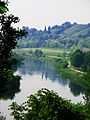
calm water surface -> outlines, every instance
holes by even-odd
[[[46,62],[46,61],[31,59],[25,59],[22,65],[18,67],[16,72],[15,73],[16,75],[20,75],[22,79],[20,81],[20,91],[15,93],[13,97],[8,98],[4,100],[4,96],[1,98],[0,103],[0,111],[6,116],[7,120],[11,120],[14,118],[10,117],[10,110],[8,110],[8,105],[9,105],[13,102],[22,103],[26,101],[28,96],[35,93],[40,89],[42,88],[46,88],[50,90],[53,90],[58,93],[58,95],[62,97],[70,100],[75,103],[83,101],[82,87],[81,89],[80,86],[76,85],[77,84],[71,83],[68,79],[66,80],[62,79],[62,76],[58,75],[55,71],[55,68],[53,64],[49,61]]]

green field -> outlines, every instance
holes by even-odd
[[[45,48],[23,48],[21,49],[15,49],[14,51],[18,54],[23,54],[23,53],[27,55],[31,54],[30,53],[30,51],[34,51],[33,52],[38,49],[39,50],[40,50],[46,55],[49,57],[56,57],[63,54],[64,53],[69,53],[69,51],[67,51],[59,49]]]

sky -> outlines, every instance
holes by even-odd
[[[29,26],[31,28],[44,29],[45,25],[48,27],[48,26],[61,25],[63,23],[68,21],[72,23],[76,22],[80,24],[85,24],[90,23],[90,0],[9,0],[9,13],[14,14],[14,15],[19,17],[20,19],[20,24],[19,22],[18,26]]]

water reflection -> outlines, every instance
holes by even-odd
[[[5,99],[3,100],[12,99],[14,98],[16,93],[20,92],[20,78],[21,80],[20,76],[14,76],[13,74],[13,70],[11,69],[4,68],[0,69],[0,99]]]
[[[73,94],[74,96],[78,96],[82,93],[83,95],[84,91],[83,88],[79,85],[71,81],[70,82],[69,84],[70,90]]]
[[[31,58],[29,59],[25,59],[25,61],[23,61],[23,63],[21,67],[19,68],[18,69],[19,72],[24,75],[27,74],[32,75],[36,73],[37,74],[41,74],[43,80],[44,77],[47,81],[48,78],[53,81],[57,81],[64,86],[68,84],[69,82],[69,80],[63,80],[65,79],[62,80],[61,76],[56,73],[54,64],[52,63],[51,62],[51,61],[40,60],[38,59]]]
[[[19,89],[20,85],[20,78],[18,77],[17,79],[15,76],[15,79],[14,77],[12,81],[9,81],[5,83],[4,84],[1,88],[0,91],[0,99],[5,99],[3,100],[12,99],[14,98],[16,93],[20,92],[20,87]],[[1,82],[1,84],[2,84],[2,83]]]
[[[57,81],[63,86],[69,85],[70,90],[73,94],[75,96],[79,96],[82,92],[83,94],[83,88],[79,85],[71,81],[70,82],[66,76],[65,75],[65,79],[63,75],[60,75],[56,73],[54,64],[49,60],[48,61],[36,59],[34,58],[25,58],[25,60],[24,60],[22,65],[20,65],[22,66],[18,68],[18,71],[21,72],[19,73],[24,75],[28,74],[32,76],[34,74],[41,74],[43,80],[45,77],[45,80],[49,79],[53,81],[53,82],[56,81]]]
[[[2,78],[2,80],[3,82],[0,81],[0,111],[6,116],[7,120],[12,120],[12,118],[10,116],[11,111],[8,110],[8,106],[13,102],[17,102],[19,104],[25,102],[28,95],[35,94],[38,90],[42,88],[46,88],[50,90],[53,90],[58,93],[58,95],[62,97],[67,99],[72,100],[72,102],[76,103],[82,101],[83,103],[83,95],[81,94],[82,92],[82,88],[81,90],[80,86],[75,85],[72,81],[71,83],[68,79],[62,79],[62,77],[58,74],[55,72],[55,68],[54,64],[50,61],[41,60],[32,58],[28,58],[26,57],[22,64],[20,66],[19,65],[17,70],[14,75],[14,77],[12,72],[11,72],[13,79],[9,80],[11,81],[6,82],[5,78]],[[20,77],[16,76],[15,78],[15,75],[20,75],[22,80],[20,80]],[[16,67],[14,67],[15,69],[16,71]],[[0,79],[1,81],[1,77]]]

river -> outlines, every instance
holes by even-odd
[[[83,95],[82,88],[79,87],[81,86],[76,85],[68,80],[69,79],[62,79],[62,76],[56,73],[54,63],[53,65],[51,61],[37,60],[32,58],[28,59],[26,58],[21,65],[19,65],[15,73],[13,74],[21,76],[20,84],[18,90],[14,90],[16,91],[14,93],[13,90],[10,90],[10,94],[9,92],[6,98],[3,94],[3,96],[0,101],[0,112],[2,112],[4,116],[6,116],[7,119],[5,120],[10,120],[14,119],[10,116],[10,110],[8,110],[8,106],[13,102],[22,103],[26,101],[28,96],[35,93],[40,89],[42,88],[46,88],[50,90],[53,90],[58,93],[58,95],[62,97],[72,101],[72,102],[77,103],[82,101],[83,103]],[[5,96],[7,93],[6,91],[6,93]]]

